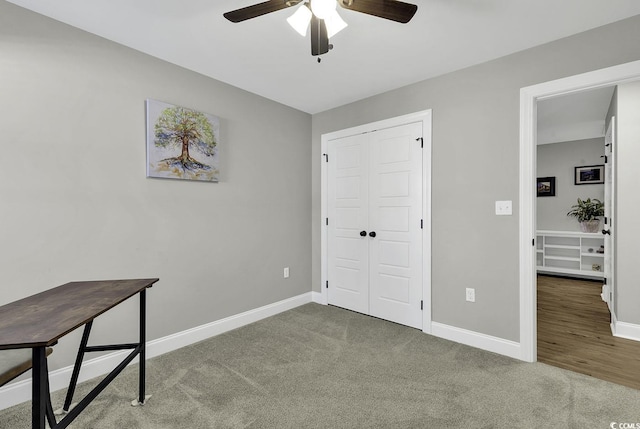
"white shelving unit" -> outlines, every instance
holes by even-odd
[[[570,276],[600,278],[604,278],[604,253],[599,253],[603,250],[604,239],[601,233],[587,233],[568,231],[558,231],[538,230],[536,236],[536,249],[537,271],[541,273],[560,274]]]

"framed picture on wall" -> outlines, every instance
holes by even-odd
[[[575,167],[574,180],[575,178],[575,185],[596,184],[604,184],[604,165],[593,165],[591,166],[583,166]]]
[[[556,177],[544,177],[542,178],[537,178],[537,196],[540,197],[555,196],[556,181]]]
[[[218,153],[220,125],[219,118],[207,113],[147,98],[146,102],[147,124],[147,177],[219,182],[219,164]]]

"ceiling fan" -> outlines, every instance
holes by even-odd
[[[327,53],[332,47],[328,39],[347,25],[338,14],[335,7],[339,4],[342,8],[402,23],[408,23],[417,11],[416,5],[396,0],[270,0],[225,13],[224,17],[230,21],[236,23],[301,4],[300,6],[288,20],[292,27],[302,35],[306,36],[307,27],[311,27],[311,52],[314,57]]]

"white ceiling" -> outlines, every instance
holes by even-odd
[[[285,20],[296,8],[284,10],[236,24],[223,19],[222,13],[260,2],[253,0],[7,0],[13,3],[154,56],[312,114],[432,77],[486,61],[635,15],[640,14],[640,0],[414,0],[419,9],[413,20],[405,25],[354,12],[338,9],[349,27],[331,39],[334,49],[324,56],[320,65],[310,54],[310,41],[295,33]]]
[[[539,101],[537,105],[537,144],[544,144],[564,142],[604,137],[606,116],[610,106],[615,86],[584,91]]]

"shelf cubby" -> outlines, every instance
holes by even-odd
[[[541,273],[560,274],[579,277],[603,278],[604,262],[604,253],[599,252],[604,244],[604,237],[599,233],[587,233],[568,231],[560,231],[538,230],[536,236],[536,255],[537,271]]]

